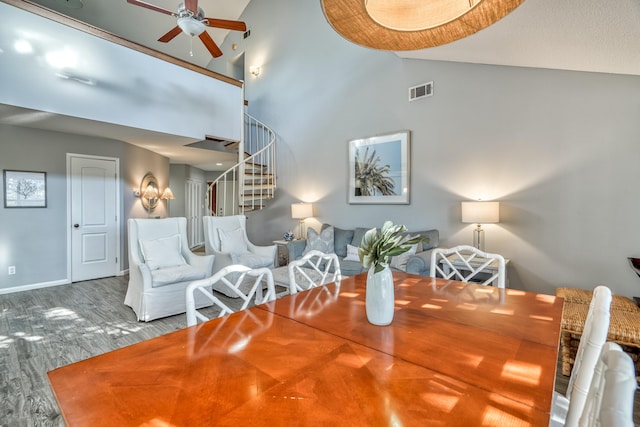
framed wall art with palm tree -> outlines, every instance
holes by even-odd
[[[400,131],[394,133],[357,139],[349,141],[349,169],[348,202],[352,204],[409,204],[410,191],[409,187],[410,167],[410,131]]]

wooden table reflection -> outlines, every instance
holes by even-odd
[[[139,426],[262,425],[363,425],[547,425],[554,383],[563,299],[508,289],[504,290],[451,281],[396,273],[396,309],[393,324],[384,328],[367,323],[364,304],[365,274],[344,279],[340,285],[331,284],[150,340],[51,371],[49,377],[68,426],[133,425]]]

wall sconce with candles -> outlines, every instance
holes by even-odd
[[[176,198],[170,188],[168,186],[161,194],[156,177],[151,173],[147,173],[141,182],[140,189],[137,191],[134,190],[134,195],[141,198],[141,201],[144,208],[150,213],[157,207],[159,200],[171,200]]]
[[[313,217],[313,209],[314,207],[312,203],[295,203],[291,205],[291,217],[294,219],[299,219],[299,232],[298,239],[305,239],[304,222],[306,218]]]
[[[477,228],[473,232],[473,246],[480,250],[484,251],[485,242],[484,231],[481,227],[481,224],[494,223],[499,223],[499,202],[490,202],[479,201],[475,202],[462,202],[462,223],[473,223],[477,224]]]

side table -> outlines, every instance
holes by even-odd
[[[289,263],[289,255],[287,245],[288,241],[284,240],[274,240],[273,242],[277,247],[277,263],[276,267],[285,266]]]
[[[499,262],[495,261],[485,268],[486,273],[480,273],[476,276],[482,281],[482,277],[485,280],[497,272],[498,264]],[[447,257],[448,259],[458,270],[470,272],[466,265],[462,262],[458,256],[454,254]],[[482,265],[485,262],[486,258],[476,258],[469,263],[474,267]],[[508,265],[511,259],[505,258],[505,287],[508,288]],[[449,274],[449,266],[442,261],[443,269],[446,274]]]

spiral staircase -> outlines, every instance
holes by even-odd
[[[244,127],[242,136],[239,142],[229,145],[225,148],[237,148],[239,153],[239,162],[221,175],[208,185],[206,205],[210,216],[223,216],[243,214],[247,212],[262,209],[268,200],[273,198],[276,187],[276,173],[275,133],[268,127],[250,115],[245,113]]]

